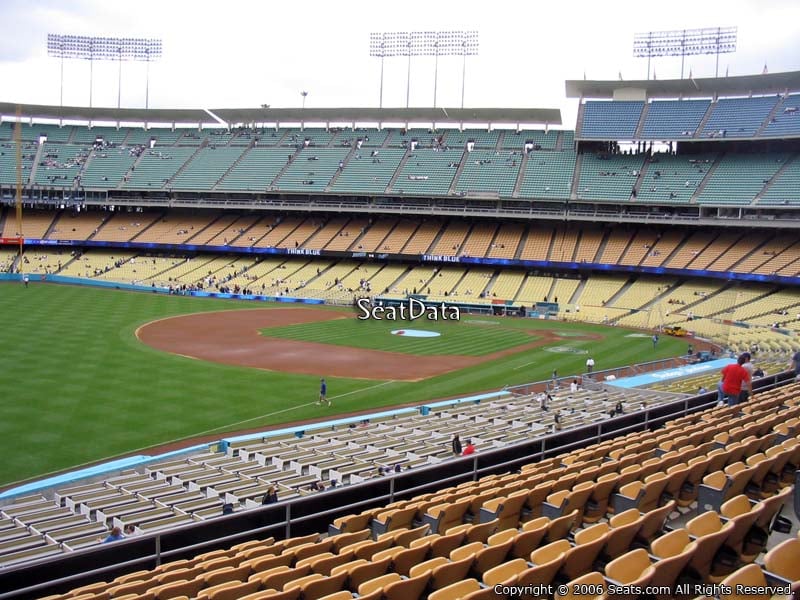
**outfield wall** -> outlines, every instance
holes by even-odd
[[[172,293],[169,288],[131,284],[102,280],[62,276],[51,274],[27,274],[32,283],[40,282],[75,285],[121,290],[168,294]],[[194,290],[176,294],[187,296],[269,302],[298,303],[316,305],[325,304],[325,300],[312,298],[300,298],[288,296],[274,296],[212,292],[207,292],[199,290]],[[12,281],[23,282],[26,273],[0,273],[0,281]]]

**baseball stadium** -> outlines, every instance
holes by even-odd
[[[562,94],[577,116],[566,123],[560,108],[347,108],[119,108],[0,102],[0,307],[3,311],[0,432],[8,443],[0,467],[0,598],[250,600],[441,600],[505,598],[789,598],[800,589],[800,384],[795,384],[800,313],[800,71],[670,79],[567,79]],[[756,368],[733,403],[719,384],[721,370],[747,362]]]

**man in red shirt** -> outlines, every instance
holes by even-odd
[[[462,453],[462,456],[465,456],[473,454],[476,450],[474,445],[470,439],[466,439],[466,445]]]
[[[737,363],[728,365],[722,369],[722,373],[721,390],[729,406],[738,405],[743,384],[746,388],[750,381],[750,373],[742,366],[746,361],[748,357],[743,354],[739,356]]]

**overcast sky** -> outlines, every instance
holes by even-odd
[[[738,75],[760,73],[766,63],[770,72],[800,70],[800,0],[688,0],[583,2],[415,0],[395,2],[341,0],[249,1],[136,0],[130,3],[105,0],[0,0],[0,80],[2,101],[58,105],[60,61],[46,55],[46,33],[162,38],[164,57],[150,68],[150,106],[159,108],[216,107],[254,107],[266,103],[274,107],[300,107],[302,90],[308,91],[306,107],[379,106],[380,60],[369,56],[369,33],[386,31],[479,30],[480,55],[466,59],[466,106],[561,108],[565,127],[575,127],[576,101],[565,99],[564,79],[606,79],[646,77],[646,59],[632,58],[632,38],[636,32],[738,25],[738,52],[720,56],[720,74]],[[461,105],[461,57],[440,57],[437,106]],[[89,105],[89,61],[65,61],[64,105]],[[411,70],[411,106],[433,105],[434,58],[413,58]],[[405,106],[407,62],[405,58],[385,59],[384,106]],[[95,61],[93,106],[117,106],[117,63]],[[122,107],[144,107],[145,69],[140,63],[123,63]],[[714,76],[714,57],[686,57],[686,76]],[[659,58],[652,63],[658,79],[680,77],[680,58]]]

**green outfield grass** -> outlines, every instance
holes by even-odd
[[[517,328],[501,326],[490,326],[478,323],[469,328],[456,321],[430,321],[422,320],[408,321],[364,320],[352,319],[318,322],[262,329],[262,333],[267,336],[295,340],[317,342],[345,346],[426,356],[445,355],[470,355],[479,356],[532,342],[538,339]],[[391,334],[393,330],[413,329],[440,333],[440,337],[409,337]]]
[[[467,318],[452,331],[481,345],[496,335],[512,344],[515,339],[533,339],[523,329],[555,328],[560,334],[559,353],[537,348],[419,382],[382,382],[347,379],[329,379],[329,395],[333,400],[333,408],[314,407],[319,376],[292,375],[209,363],[160,352],[141,344],[133,333],[143,323],[174,315],[225,309],[255,308],[253,303],[193,298],[34,283],[27,289],[18,284],[0,284],[2,362],[0,366],[0,435],[7,445],[0,466],[0,484],[7,484],[201,434],[220,436],[227,432],[336,414],[465,394],[549,378],[554,368],[562,375],[581,372],[589,351],[600,369],[684,353],[687,341],[664,337],[655,351],[649,338],[625,337],[629,332],[617,328],[521,319]],[[587,332],[607,336],[601,341],[574,339]],[[262,306],[285,309],[286,304]],[[390,336],[397,344],[409,341]]]

